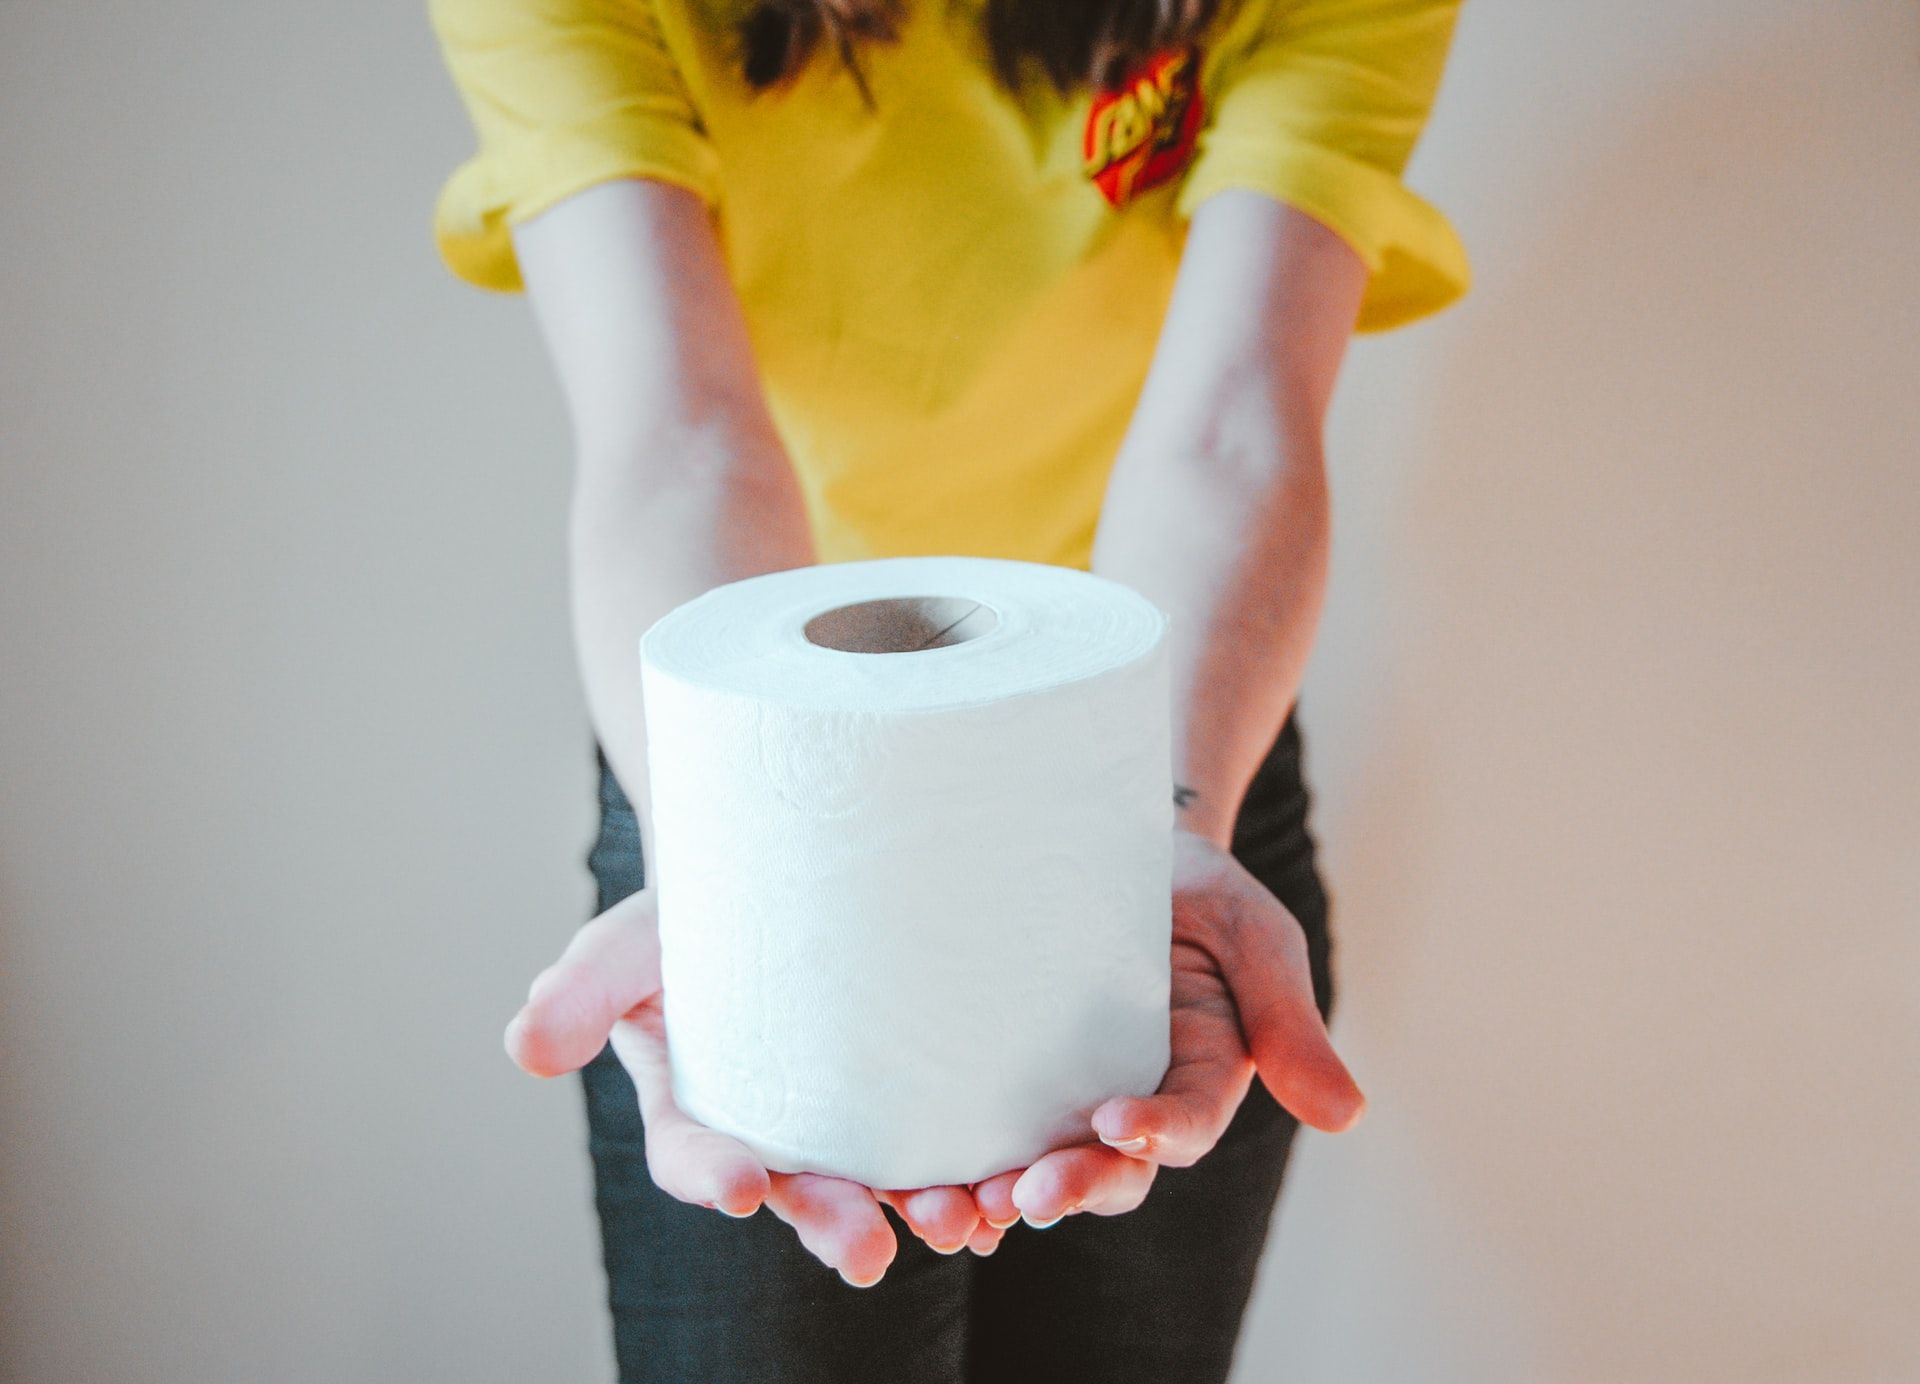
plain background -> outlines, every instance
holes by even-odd
[[[1336,407],[1337,579],[1303,710],[1343,948],[1342,1038],[1374,1101],[1360,1132],[1305,1141],[1250,1324],[1241,1380],[1860,1384],[1920,1378],[1920,734],[1920,7],[1894,0],[1472,0],[1414,181],[1457,218],[1479,272],[1472,299],[1437,321],[1357,346]],[[427,237],[430,199],[471,138],[416,4],[0,0],[0,1099],[6,1377],[35,1384],[603,1381],[609,1373],[576,1088],[517,1075],[497,1040],[528,979],[587,912],[591,765],[563,607],[566,430],[524,304],[467,290],[441,271]]]

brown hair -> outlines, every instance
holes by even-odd
[[[1031,63],[1063,93],[1085,84],[1098,89],[1114,89],[1141,62],[1160,51],[1193,43],[1229,0],[987,0],[984,32],[997,75],[1010,90],[1020,87]],[[738,27],[743,75],[755,89],[771,89],[797,74],[823,44],[836,52],[870,102],[856,53],[861,44],[896,40],[904,17],[905,0],[757,0]]]

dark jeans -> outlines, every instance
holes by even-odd
[[[582,1073],[621,1384],[1003,1384],[1030,1379],[1059,1384],[1202,1384],[1225,1379],[1297,1124],[1256,1081],[1219,1146],[1191,1169],[1163,1169],[1142,1208],[1118,1217],[1071,1216],[1042,1232],[1016,1223],[991,1257],[937,1255],[897,1223],[901,1250],[881,1284],[853,1290],[801,1248],[793,1231],[765,1211],[740,1222],[675,1200],[656,1188],[646,1170],[643,1129],[631,1084],[609,1048]],[[1234,830],[1233,853],[1298,916],[1308,935],[1321,1009],[1331,1005],[1326,895],[1316,873],[1297,729],[1290,718],[1252,785]],[[634,813],[601,757],[601,833],[589,856],[603,910],[641,887],[643,875]]]

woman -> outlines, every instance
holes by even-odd
[[[1465,289],[1465,261],[1447,223],[1398,179],[1437,86],[1456,4],[1440,0],[433,0],[434,23],[481,142],[442,193],[436,231],[451,268],[479,285],[529,291],[572,414],[577,464],[570,550],[577,647],[600,750],[602,829],[592,855],[602,910],[534,985],[506,1040],[518,1063],[539,1075],[583,1069],[622,1380],[1218,1380],[1225,1376],[1297,1120],[1336,1131],[1358,1119],[1363,1098],[1327,1041],[1328,941],[1292,710],[1324,588],[1329,526],[1322,423],[1348,335],[1437,311]],[[1101,1106],[1084,1143],[968,1188],[870,1189],[832,1178],[767,1172],[743,1147],[680,1113],[667,1083],[647,856],[646,775],[634,652],[637,634],[671,607],[721,582],[807,563],[915,553],[972,553],[1086,567],[1139,588],[1172,616],[1177,780],[1173,1066],[1159,1095]]]

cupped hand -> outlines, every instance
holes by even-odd
[[[741,1142],[696,1122],[678,1107],[672,1095],[662,1005],[657,923],[652,893],[642,891],[615,905],[578,931],[559,960],[535,979],[527,1001],[505,1031],[506,1048],[518,1065],[535,1076],[555,1076],[576,1070],[592,1060],[609,1041],[633,1082],[645,1127],[648,1170],[659,1187],[680,1200],[746,1218],[764,1205],[796,1231],[805,1248],[852,1284],[865,1287],[879,1281],[895,1256],[898,1242],[880,1207],[890,1205],[914,1233],[940,1252],[991,1253],[1002,1231],[982,1222],[969,1189],[954,1187],[877,1191],[848,1180],[815,1174],[770,1172]]]
[[[1257,1072],[1277,1101],[1305,1124],[1334,1133],[1350,1128],[1363,1114],[1365,1099],[1333,1048],[1315,1001],[1305,938],[1297,921],[1226,849],[1200,835],[1175,831],[1170,1066],[1155,1095],[1108,1100],[1092,1113],[1092,1133],[1099,1141],[1055,1151],[1026,1167],[981,1182],[974,1191],[983,1220],[997,1227],[1022,1217],[1042,1227],[1073,1211],[1113,1215],[1133,1209],[1145,1198],[1159,1166],[1189,1166],[1216,1145]]]

